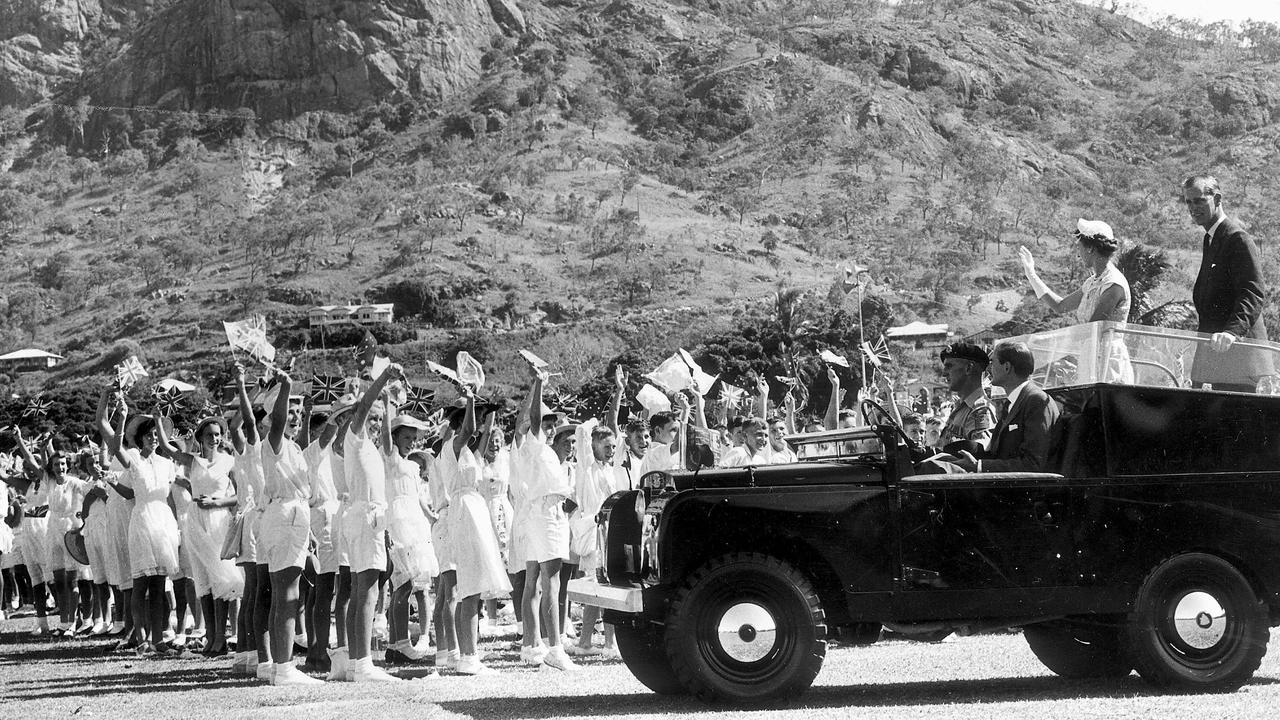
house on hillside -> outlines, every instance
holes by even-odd
[[[64,359],[62,356],[34,348],[28,348],[11,352],[0,356],[0,372],[13,373],[44,371],[61,365]]]
[[[950,335],[949,326],[945,324],[928,324],[916,321],[904,326],[892,327],[885,331],[885,336],[890,342],[910,343],[917,349],[927,349],[941,346],[946,344]]]
[[[312,307],[308,313],[308,320],[310,328],[350,323],[365,325],[372,324],[389,324],[394,322],[393,303],[383,304],[353,305],[331,305]]]
[[[988,350],[992,349],[996,340],[1001,336],[995,330],[988,328],[964,337],[959,341],[973,344]]]

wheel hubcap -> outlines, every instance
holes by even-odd
[[[1197,650],[1206,650],[1218,644],[1225,635],[1228,622],[1227,613],[1219,601],[1211,594],[1201,591],[1193,591],[1183,596],[1175,605],[1173,617],[1173,625],[1179,639],[1188,646]]]
[[[739,662],[755,662],[765,658],[776,645],[777,635],[776,621],[770,612],[762,606],[754,603],[739,603],[729,608],[721,617],[717,625],[717,632],[720,645],[726,655]]]

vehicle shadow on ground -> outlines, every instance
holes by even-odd
[[[151,672],[143,670],[134,673],[51,679],[18,680],[8,683],[8,689],[13,697],[27,700],[106,696],[115,694],[178,693],[194,690],[208,690],[224,688],[246,687],[259,684],[253,677],[229,676],[226,672],[208,668],[190,668]]]
[[[1092,698],[1129,698],[1162,694],[1134,675],[1122,679],[1102,681],[1069,680],[1055,677],[1003,678],[813,687],[797,699],[738,708],[730,705],[708,705],[688,696],[665,696],[654,694],[614,694],[526,698],[517,703],[498,703],[491,699],[439,702],[440,707],[448,711],[487,719],[535,719],[572,716],[600,716],[663,713],[691,714],[739,709],[772,710],[795,708],[884,707],[1028,701]],[[1280,683],[1280,679],[1256,676],[1247,684],[1256,686]]]

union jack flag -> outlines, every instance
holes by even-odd
[[[343,376],[329,375],[312,375],[310,395],[313,401],[318,405],[333,404],[346,392],[347,381]]]
[[[874,367],[878,368],[885,362],[889,362],[892,358],[885,338],[882,334],[874,343],[864,341],[861,345],[861,349],[867,359]]]
[[[117,381],[121,389],[126,389],[132,386],[140,379],[149,375],[136,356],[131,356],[117,366]]]
[[[399,408],[400,412],[412,413],[425,417],[431,414],[431,405],[435,397],[435,392],[429,389],[406,386],[406,400]]]
[[[184,398],[182,392],[175,387],[161,388],[153,391],[156,401],[156,412],[164,416],[171,416],[181,410]]]
[[[38,395],[30,401],[22,413],[22,417],[31,417],[37,419],[46,415],[52,404],[51,401],[43,399],[43,395]]]

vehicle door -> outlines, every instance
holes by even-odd
[[[1076,575],[1075,550],[1070,529],[1070,489],[1068,480],[1056,475],[1009,474],[931,475],[908,477],[898,487],[900,559],[895,598],[899,618],[931,618],[1034,615],[1052,606],[1059,589],[1073,584]]]

